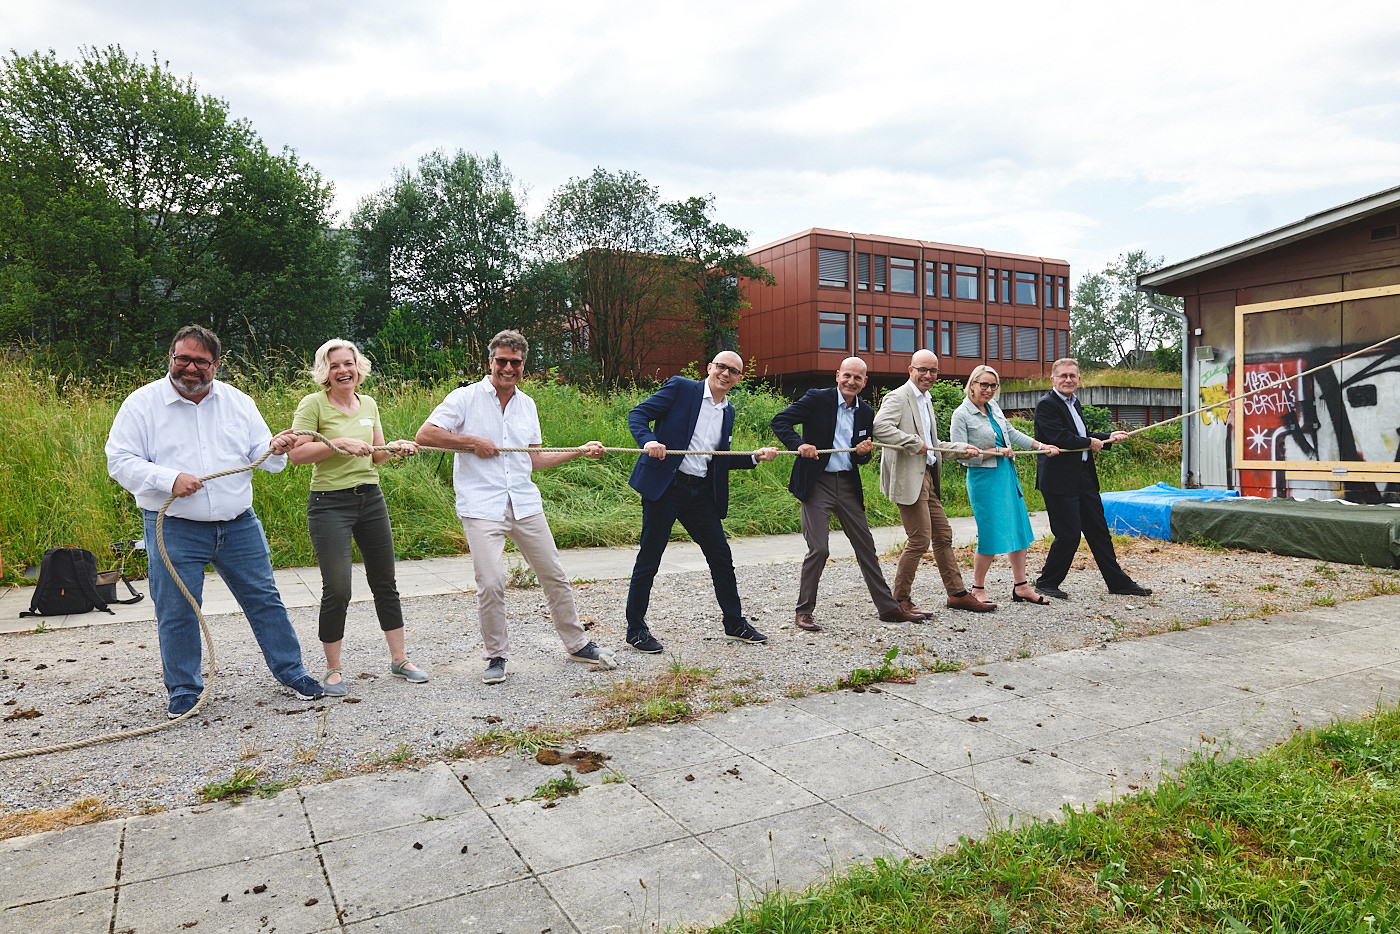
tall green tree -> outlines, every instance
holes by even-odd
[[[570,341],[576,350],[586,353],[599,378],[612,384],[632,375],[655,347],[677,336],[677,317],[685,319],[684,305],[678,302],[676,279],[668,259],[674,242],[666,216],[660,209],[658,190],[635,172],[610,173],[599,166],[590,176],[570,179],[555,192],[535,226],[543,257],[569,269],[575,299],[571,302]]]
[[[367,337],[379,331],[392,308],[409,308],[426,326],[435,345],[460,347],[470,359],[482,359],[489,338],[505,327],[533,328],[538,324],[530,305],[515,294],[524,274],[531,229],[522,207],[525,193],[494,152],[488,159],[459,150],[451,157],[439,150],[421,157],[415,171],[400,167],[389,185],[363,200],[351,221],[362,298],[357,330]]]
[[[1155,365],[1154,351],[1160,347],[1180,351],[1180,327],[1177,320],[1150,307],[1148,296],[1135,290],[1138,277],[1161,267],[1164,257],[1153,258],[1138,250],[1121,255],[1102,271],[1085,276],[1075,287],[1071,312],[1071,338],[1076,354],[1083,362],[1140,368]],[[1180,299],[1158,296],[1155,304],[1180,310]]]
[[[311,345],[344,325],[348,310],[341,246],[327,235],[331,188],[291,153],[270,154],[245,121],[230,119],[226,102],[199,91],[192,78],[177,79],[161,62],[141,63],[116,46],[83,50],[77,62],[60,62],[53,52],[6,56],[0,76],[0,202],[0,337],[66,345],[83,356],[122,360],[157,355],[177,326],[193,322],[218,327],[232,350],[271,342]]]
[[[713,220],[714,198],[710,195],[663,204],[660,209],[671,225],[673,241],[671,260],[676,273],[690,287],[707,360],[724,350],[738,351],[738,324],[741,311],[747,307],[742,282],[746,279],[773,286],[775,280],[771,273],[742,253],[748,242],[747,233]]]

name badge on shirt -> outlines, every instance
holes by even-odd
[[[865,430],[861,430],[856,433],[856,438],[859,439],[863,438],[867,433]]]
[[[358,423],[362,426],[372,426],[373,422],[371,419],[361,418]]]

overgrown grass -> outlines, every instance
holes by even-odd
[[[104,567],[124,563],[129,574],[144,574],[146,553],[113,554],[109,543],[142,538],[141,516],[131,497],[107,476],[104,443],[121,401],[135,388],[160,375],[157,371],[106,374],[100,379],[52,375],[20,357],[0,368],[0,397],[6,400],[6,440],[0,460],[0,584],[22,583],[25,565],[37,565],[48,547],[75,546],[93,550]],[[557,542],[563,547],[634,544],[640,527],[640,499],[626,484],[635,456],[618,454],[596,461],[583,458],[535,474]],[[464,553],[466,542],[454,509],[450,455],[428,454],[380,471],[400,559]],[[523,387],[537,401],[545,446],[568,446],[596,439],[611,447],[635,447],[625,422],[628,411],[647,394],[643,388],[598,395],[560,382],[535,380]],[[254,480],[254,505],[265,527],[277,568],[315,564],[304,518],[310,469],[290,466],[278,475],[259,470]],[[775,463],[733,473],[728,531],[737,535],[790,533],[800,530],[799,506],[786,489],[793,459],[783,455]],[[1178,476],[1179,445],[1141,438],[1099,458],[1105,489],[1135,488]],[[365,390],[378,399],[388,438],[411,437],[456,381],[432,386],[372,378]],[[311,383],[271,380],[266,373],[295,371],[289,366],[221,370],[220,376],[252,395],[273,431],[289,426],[297,403],[312,388]],[[735,449],[749,449],[776,443],[767,425],[788,400],[766,386],[742,386],[730,395],[736,405]],[[878,493],[878,463],[861,472],[872,525],[898,524],[898,508]],[[944,505],[951,515],[968,515],[964,469],[952,464],[944,474]],[[1016,458],[1029,509],[1044,508],[1034,485],[1034,459]]]
[[[1343,721],[1299,735],[1259,757],[1224,760],[1217,748],[1201,754],[1152,790],[1086,811],[1066,808],[1058,821],[997,830],[977,841],[963,840],[955,852],[935,860],[878,860],[798,893],[774,892],[743,908],[737,917],[711,930],[728,934],[940,931],[945,932],[1138,932],[1155,931],[1382,932],[1400,927],[1400,712],[1390,706],[1358,721]]]

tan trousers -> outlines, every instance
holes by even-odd
[[[932,469],[926,470],[919,498],[911,505],[899,505],[902,522],[907,535],[907,541],[898,561],[892,591],[896,600],[902,601],[911,599],[912,588],[919,564],[925,552],[932,551],[945,589],[949,595],[962,593],[966,589],[952,545],[952,530],[942,506]]]
[[[483,659],[509,658],[510,645],[505,608],[507,574],[504,559],[504,545],[507,535],[533,570],[547,600],[551,620],[567,651],[572,653],[586,645],[589,639],[579,619],[570,584],[560,561],[551,530],[543,513],[517,519],[508,503],[505,519],[501,521],[461,517],[471,553],[477,591],[478,617],[483,640]]]

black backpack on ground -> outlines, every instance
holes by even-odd
[[[111,614],[108,602],[135,603],[144,596],[127,585],[135,597],[129,600],[115,600],[115,581],[106,581],[111,592],[111,599],[105,599],[98,587],[98,575],[95,555],[89,550],[77,548],[55,548],[46,551],[41,563],[39,578],[32,596],[29,610],[20,613],[20,617],[69,615],[89,612],[97,608]]]

